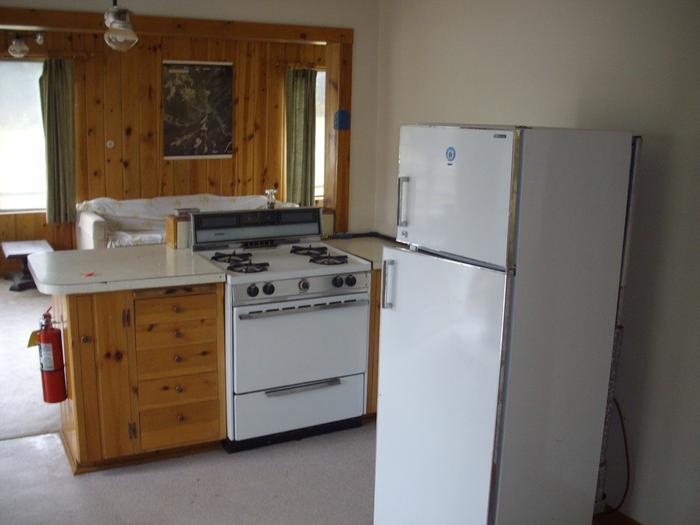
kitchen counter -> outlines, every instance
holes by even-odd
[[[225,282],[225,273],[220,268],[188,250],[177,250],[161,245],[142,246],[89,250],[73,250],[31,254],[28,259],[30,270],[40,292],[49,295],[65,295],[188,285]]]
[[[367,236],[359,236],[345,239],[324,239],[324,243],[358,256],[370,261],[374,269],[380,268],[382,261],[382,252],[384,247],[389,247],[404,246],[396,242],[381,237]]]

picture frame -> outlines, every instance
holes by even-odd
[[[162,62],[163,117],[163,154],[165,160],[180,159],[212,159],[231,158],[233,153],[233,62],[184,61],[169,60]]]

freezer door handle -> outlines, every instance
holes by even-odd
[[[383,309],[389,309],[393,308],[393,303],[389,299],[389,293],[388,286],[389,280],[388,276],[389,272],[389,268],[395,266],[395,261],[390,259],[382,261],[382,284],[381,307]]]
[[[408,226],[408,220],[406,215],[407,205],[406,201],[407,195],[406,187],[409,181],[409,177],[404,176],[398,178],[398,196],[397,219],[397,226],[404,227]]]

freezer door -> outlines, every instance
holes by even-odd
[[[402,126],[400,138],[397,227],[397,240],[439,252],[452,254],[504,268],[506,264],[514,132],[510,130],[467,129],[444,126]]]
[[[374,521],[376,525],[401,525],[434,523],[479,525],[487,523],[498,392],[505,284],[505,274],[499,271],[480,268],[405,250],[385,248],[383,265],[387,269],[381,314]]]

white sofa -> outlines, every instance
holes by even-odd
[[[78,249],[87,249],[164,243],[165,229],[165,216],[175,213],[176,208],[197,208],[201,211],[212,211],[262,209],[267,207],[267,198],[263,196],[241,196],[235,197],[198,194],[147,199],[117,200],[106,198],[99,198],[77,204],[76,237]],[[297,205],[277,201],[277,208]]]

